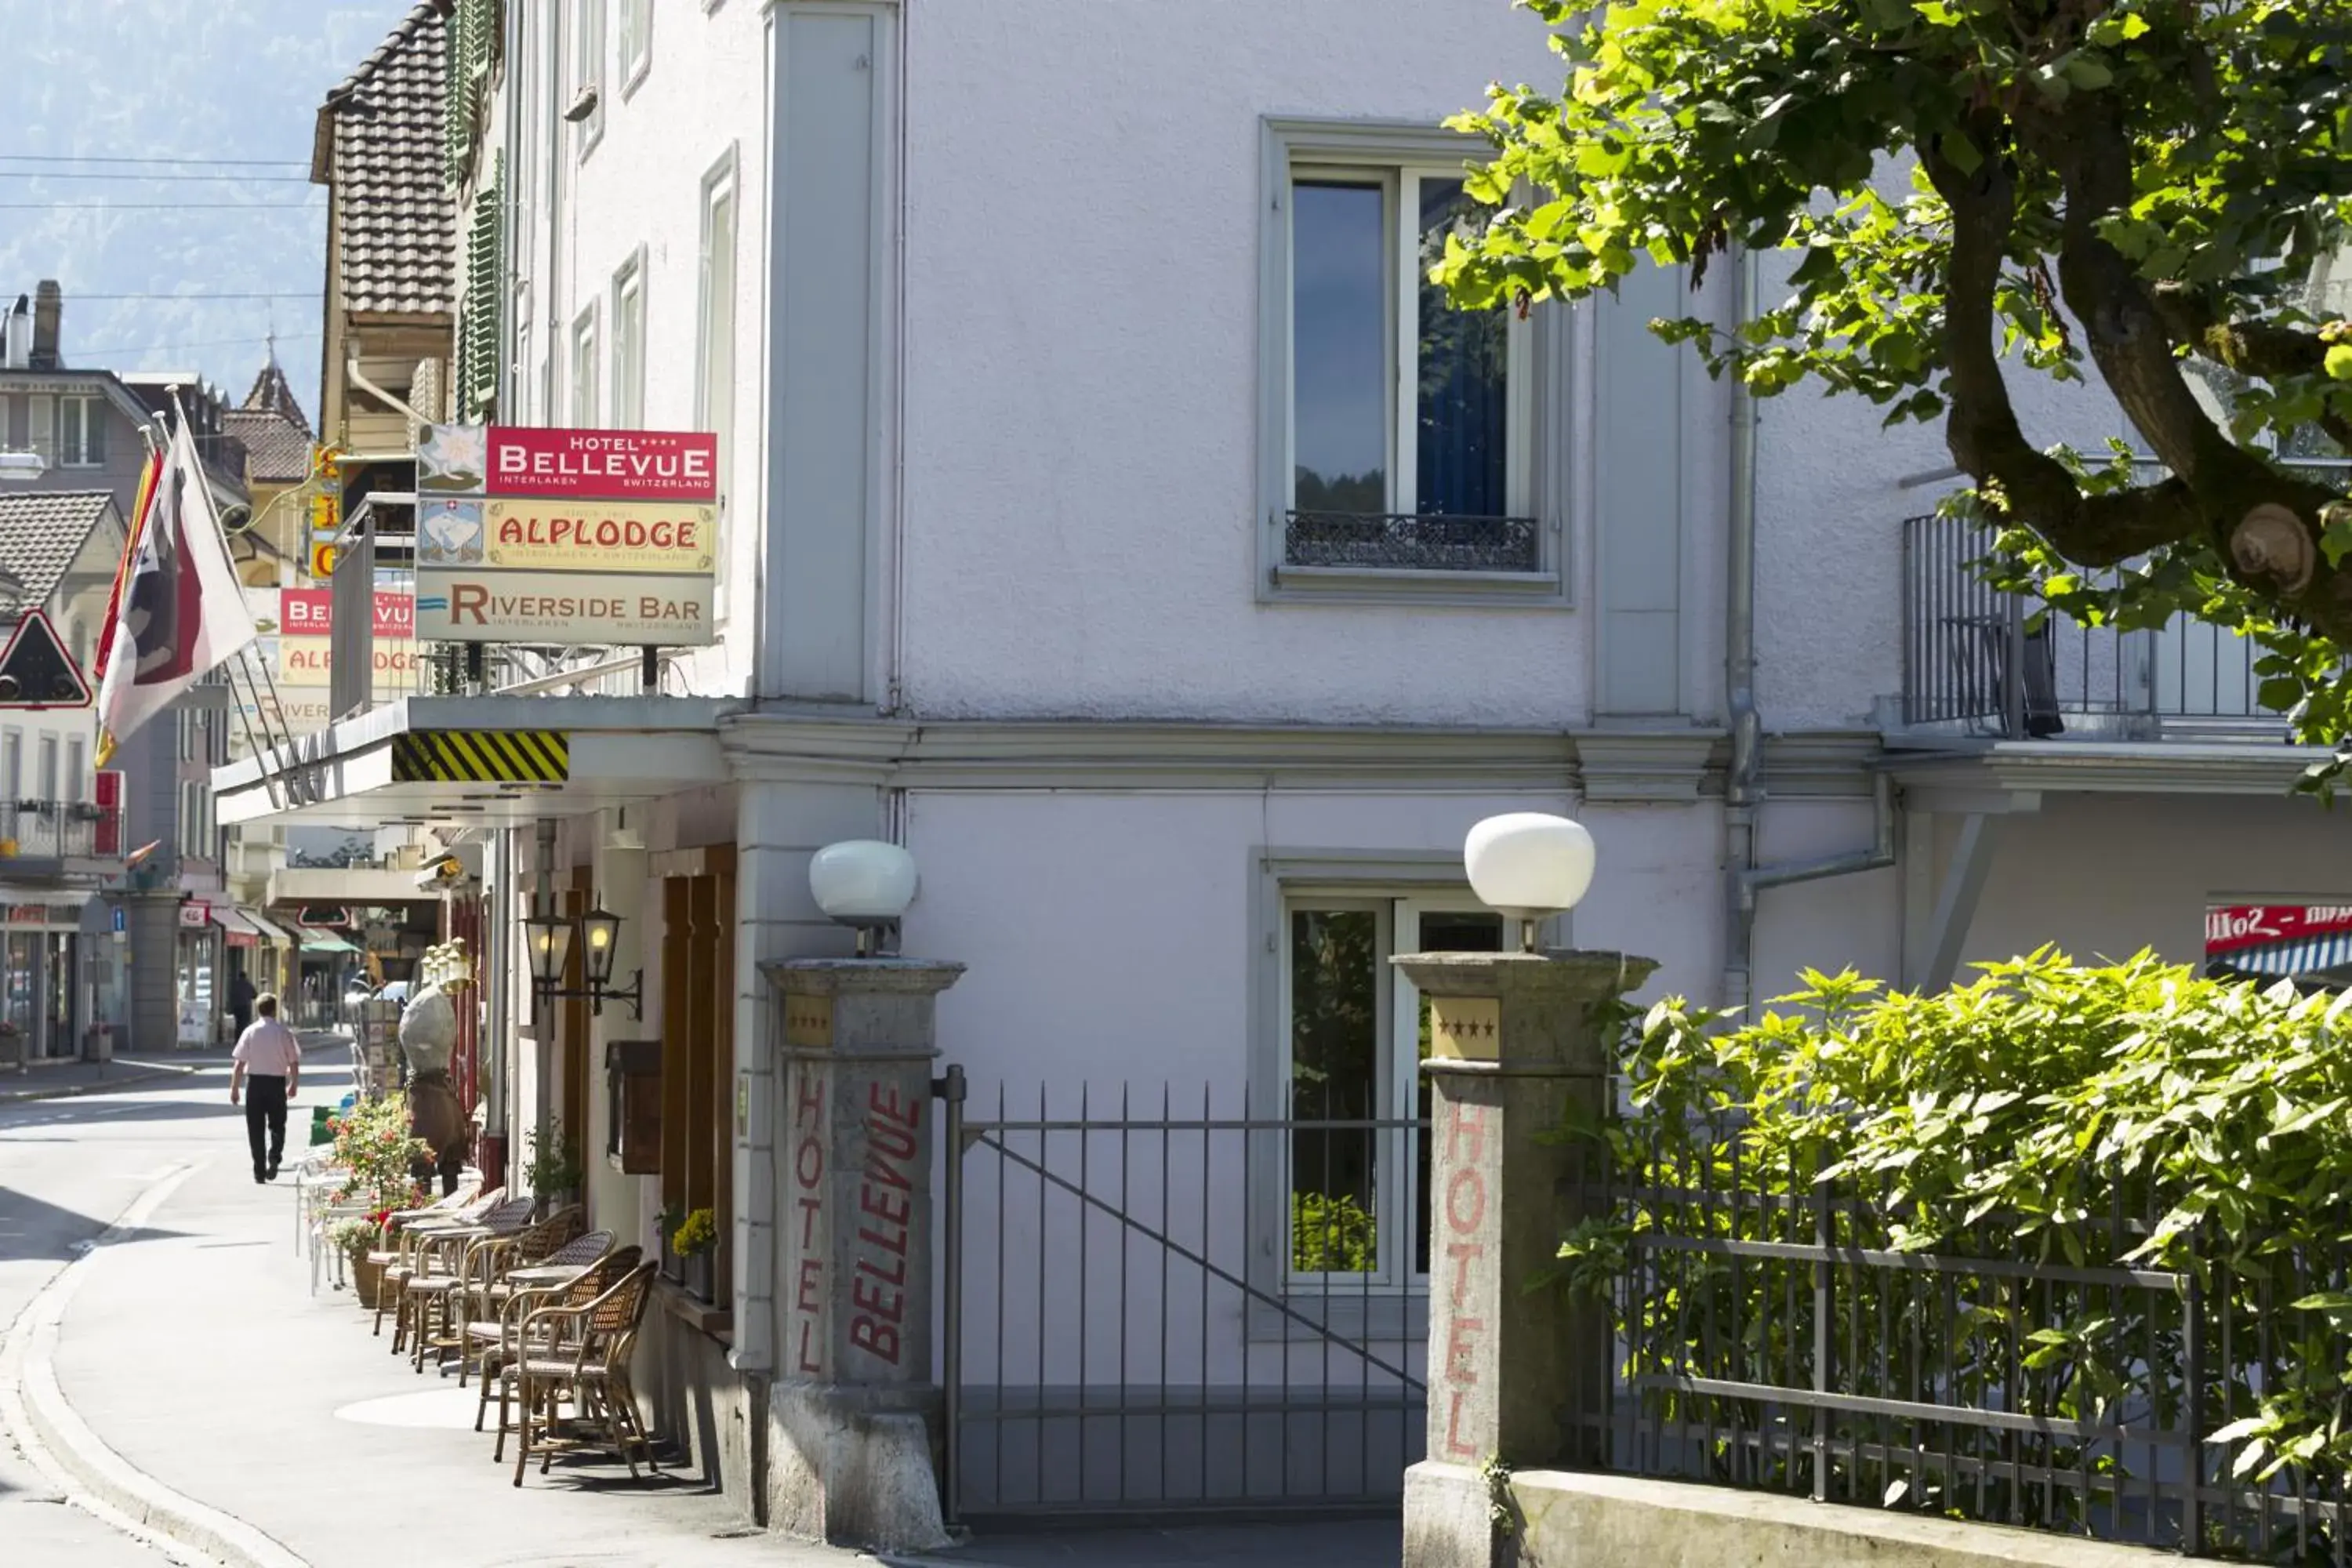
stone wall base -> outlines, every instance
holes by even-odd
[[[933,1391],[910,1391],[913,1402],[898,1405],[875,1391],[807,1384],[778,1384],[771,1390],[767,1488],[769,1528],[794,1537],[876,1551],[934,1551],[951,1544],[943,1520],[931,1439],[932,1421],[922,1405],[938,1402]]]
[[[1494,1530],[1487,1483],[1474,1468],[1423,1462],[1406,1474],[1404,1568],[1990,1568],[2014,1563],[2050,1568],[2147,1568],[2170,1554],[1988,1526],[1679,1483],[1607,1475],[1529,1471],[1512,1476],[1508,1494],[1515,1526],[1508,1534]]]
[[[759,1491],[753,1440],[758,1408],[753,1389],[729,1363],[727,1344],[686,1317],[693,1309],[672,1287],[656,1286],[660,1294],[645,1319],[632,1368],[642,1410],[651,1430],[680,1451],[691,1470],[724,1495],[747,1521],[756,1517]]]

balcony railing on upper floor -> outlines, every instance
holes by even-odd
[[[2058,741],[2284,741],[2285,719],[2259,700],[2258,647],[2244,637],[2183,616],[2157,630],[2131,631],[2086,625],[2053,612],[2035,625],[2036,604],[1981,583],[1973,565],[1992,548],[1992,531],[1971,520],[1930,515],[1908,519],[1904,525],[1904,628],[1901,713],[1903,730],[1919,737],[1940,735]]]
[[[74,859],[119,860],[125,852],[121,809],[85,803],[28,799],[0,802],[0,869],[9,861],[62,861]]]
[[[1542,570],[1541,524],[1534,518],[1412,513],[1373,513],[1321,510],[1293,510],[1285,516],[1283,564],[1293,567],[1402,571],[1532,574]]]

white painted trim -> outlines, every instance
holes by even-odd
[[[647,247],[642,240],[626,254],[612,276],[610,286],[611,327],[604,351],[612,356],[611,374],[606,387],[607,400],[600,414],[604,425],[615,428],[644,428],[644,405],[648,358],[647,326],[649,321]],[[635,367],[625,367],[621,361],[625,329],[634,326]]]
[[[642,5],[641,28],[638,39],[639,51],[634,61],[624,53],[618,57],[619,72],[622,78],[621,96],[625,100],[633,97],[650,71],[653,49],[652,33],[654,6],[653,0],[617,0],[624,8],[638,3]],[[618,29],[622,48],[625,50],[625,29]]]

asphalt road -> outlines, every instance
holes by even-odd
[[[214,1152],[242,1163],[242,1117],[227,1104],[226,1067],[187,1077],[153,1080],[106,1094],[0,1105],[0,1329],[14,1321],[34,1295],[148,1184],[193,1154]],[[63,1501],[53,1486],[5,1438],[0,1438],[0,1554],[12,1568],[160,1568],[166,1557]]]

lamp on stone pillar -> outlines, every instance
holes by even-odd
[[[898,951],[900,922],[917,892],[918,879],[915,860],[905,847],[877,840],[846,840],[821,847],[811,859],[809,877],[812,896],[827,917],[857,931],[857,956],[865,958],[895,954]]]
[[[1605,1204],[1598,1190],[1605,1145],[1558,1136],[1561,1127],[1599,1126],[1606,1111],[1622,996],[1654,972],[1654,962],[1612,952],[1536,951],[1536,924],[1576,906],[1590,888],[1597,860],[1591,834],[1566,817],[1517,813],[1479,822],[1465,839],[1465,868],[1481,900],[1527,922],[1521,952],[1414,953],[1394,963],[1430,1002],[1431,1151],[1431,1270],[1427,1458],[1407,1471],[1403,1563],[1410,1568],[1502,1562],[1487,1465],[1522,1468],[1600,1465],[1608,1456],[1612,1338],[1609,1302],[1561,1289],[1527,1290],[1523,1284],[1556,1263],[1561,1236]]]

